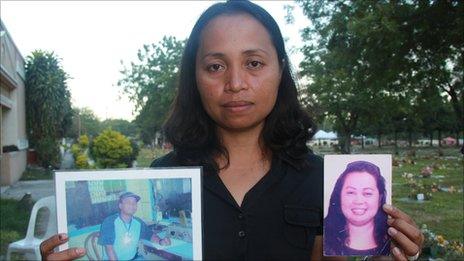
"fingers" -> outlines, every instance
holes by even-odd
[[[424,238],[423,234],[422,233],[416,226],[409,223],[401,219],[395,219],[391,218],[387,220],[388,225],[394,228],[399,231],[403,234],[410,240],[416,244],[417,246],[421,246],[423,244]]]
[[[392,253],[395,260],[398,261],[408,261],[406,257],[402,251],[397,247],[393,247],[392,249]]]
[[[50,253],[52,253],[54,249],[55,248],[64,243],[67,242],[68,238],[66,234],[62,233],[63,234],[57,234],[47,239],[40,244],[40,251],[43,257]]]
[[[81,248],[71,248],[60,252],[53,253],[47,256],[48,257],[43,260],[50,260],[48,261],[57,260],[61,260],[59,261],[66,260],[72,260],[76,259],[85,255],[85,249]]]
[[[54,249],[60,245],[68,241],[68,238],[66,234],[57,234],[42,242],[40,246],[40,250],[43,260],[72,260],[80,257],[85,255],[85,249],[79,248],[73,248],[59,252],[55,253]]]
[[[420,250],[419,245],[414,242],[410,240],[407,236],[393,227],[389,227],[391,228],[388,228],[388,233],[395,241],[398,246],[402,249],[403,249],[404,253],[409,256],[413,256],[419,252]]]
[[[412,225],[416,226],[415,222],[406,214],[397,208],[393,206],[388,204],[384,204],[383,206],[383,210],[394,219],[401,219]]]

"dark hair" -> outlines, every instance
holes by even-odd
[[[345,170],[337,180],[331,196],[327,215],[324,221],[324,251],[326,255],[345,255],[342,251],[344,249],[346,238],[349,236],[346,227],[346,219],[341,208],[341,192],[347,175],[353,172],[367,172],[375,178],[377,188],[379,192],[379,207],[386,203],[386,198],[387,194],[385,184],[385,180],[381,174],[379,167],[372,163],[365,161],[356,161],[348,164]],[[389,251],[389,246],[385,247],[388,240],[386,223],[387,219],[387,214],[382,210],[377,212],[374,218],[374,237],[380,253],[371,253],[374,254],[381,255]]]
[[[315,131],[315,126],[310,118],[301,108],[298,101],[296,85],[292,76],[280,29],[274,19],[262,8],[248,1],[231,1],[224,3],[217,3],[208,8],[200,17],[194,26],[186,44],[181,63],[178,89],[170,114],[164,126],[164,132],[167,139],[173,146],[177,160],[183,165],[202,165],[205,172],[217,172],[220,168],[214,160],[215,156],[222,155],[228,159],[228,152],[222,145],[216,131],[216,124],[208,115],[203,107],[197,87],[195,75],[195,61],[202,31],[211,20],[221,15],[227,15],[241,13],[249,14],[261,23],[269,33],[277,54],[282,71],[281,81],[279,87],[276,104],[266,119],[262,133],[262,138],[264,147],[278,157],[297,167],[304,165],[305,155],[309,152],[305,142],[312,137]]]

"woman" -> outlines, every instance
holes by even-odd
[[[296,87],[291,72],[281,33],[274,19],[262,8],[248,1],[231,1],[213,5],[204,12],[196,23],[186,45],[181,65],[178,93],[170,116],[165,125],[165,134],[174,147],[175,151],[152,163],[154,167],[202,165],[204,170],[203,187],[203,233],[204,259],[219,260],[267,259],[272,260],[307,259],[311,255],[312,259],[319,260],[322,256],[322,160],[310,152],[306,146],[306,141],[313,135],[314,125],[298,104]],[[397,218],[399,245],[408,255],[415,255],[421,244],[420,239],[409,240],[410,233],[421,234],[415,226],[404,227],[408,216],[396,210],[387,212]],[[49,252],[57,245],[65,241],[56,235],[41,246],[46,258],[75,258],[79,249],[73,249],[58,253]],[[404,253],[397,253],[398,258],[404,258]]]
[[[363,161],[356,161],[348,164],[344,171],[337,180],[330,199],[329,207],[327,216],[324,220],[324,254],[341,256],[350,255],[356,255],[360,256],[369,255],[387,255],[390,253],[389,240],[387,234],[387,215],[381,208],[386,202],[386,197],[385,180],[381,175],[380,170],[377,166],[369,162]]]

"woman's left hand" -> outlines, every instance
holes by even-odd
[[[388,204],[384,204],[383,207],[384,210],[390,217],[387,222],[390,227],[388,229],[388,233],[392,239],[392,252],[395,260],[407,261],[405,260],[414,260],[418,259],[424,241],[424,237],[421,231],[417,226],[413,220],[406,214],[397,208]]]

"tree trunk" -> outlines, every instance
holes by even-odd
[[[430,134],[430,142],[429,146],[432,147],[433,147],[433,131],[431,131]]]
[[[459,139],[460,137],[459,138],[460,134],[459,136],[460,132],[458,131],[456,131],[456,147],[459,147],[460,145]]]
[[[398,133],[395,129],[394,136],[394,152],[397,156],[399,154],[398,150],[398,146],[397,142],[398,138]]]
[[[381,148],[381,134],[380,130],[377,134],[378,140],[378,147]]]
[[[364,149],[364,135],[361,135],[361,137],[362,149]]]
[[[341,135],[340,142],[340,146],[339,144],[342,154],[349,154],[351,153],[350,138],[351,134],[349,133],[342,133]]]
[[[438,143],[439,147],[442,147],[441,140],[441,129],[439,129],[438,132]]]
[[[412,131],[408,131],[408,138],[409,148],[413,147],[412,146]]]

